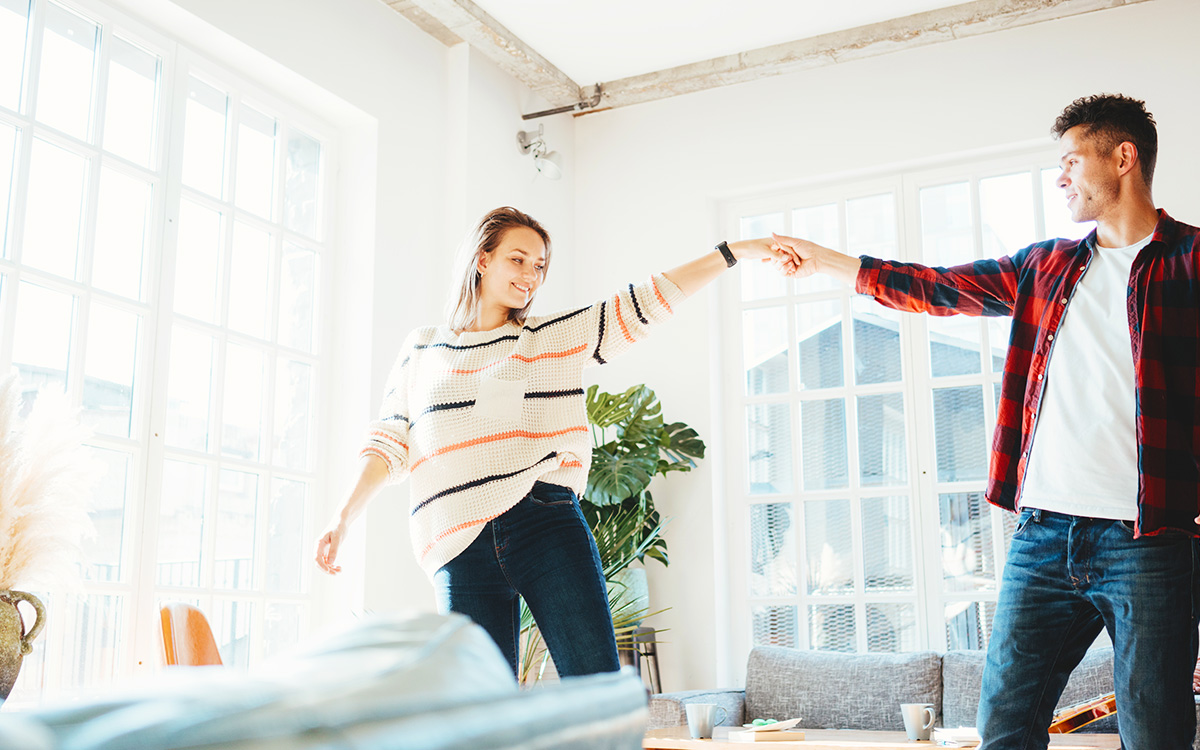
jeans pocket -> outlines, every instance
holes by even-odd
[[[545,507],[555,507],[572,505],[576,499],[575,493],[569,488],[545,482],[536,482],[527,497],[535,505]]]

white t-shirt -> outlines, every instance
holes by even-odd
[[[1053,344],[1019,505],[1079,516],[1136,521],[1138,474],[1135,418],[1136,388],[1127,303],[1127,292],[1132,264],[1138,252],[1150,242],[1153,235],[1123,249],[1096,247],[1089,267],[1074,292]]]

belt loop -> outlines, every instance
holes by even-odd
[[[1040,525],[1042,519],[1043,509],[1039,508],[1034,508],[1032,512],[1031,520],[1035,523],[1039,523]]]

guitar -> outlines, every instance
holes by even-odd
[[[1073,732],[1103,717],[1116,714],[1115,692],[1090,701],[1065,708],[1055,714],[1048,731],[1052,733],[1068,733]]]

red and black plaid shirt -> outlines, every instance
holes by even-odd
[[[941,269],[864,257],[855,288],[894,309],[938,315],[1013,316],[991,455],[986,497],[990,503],[1013,511],[1017,508],[1051,351],[1071,296],[1091,259],[1096,237],[1095,231],[1083,240],[1049,240],[1026,247],[1014,255]],[[1135,536],[1176,529],[1200,536],[1200,339],[1200,229],[1174,221],[1162,210],[1152,239],[1132,263],[1127,303],[1136,381],[1136,423],[1139,474]]]

